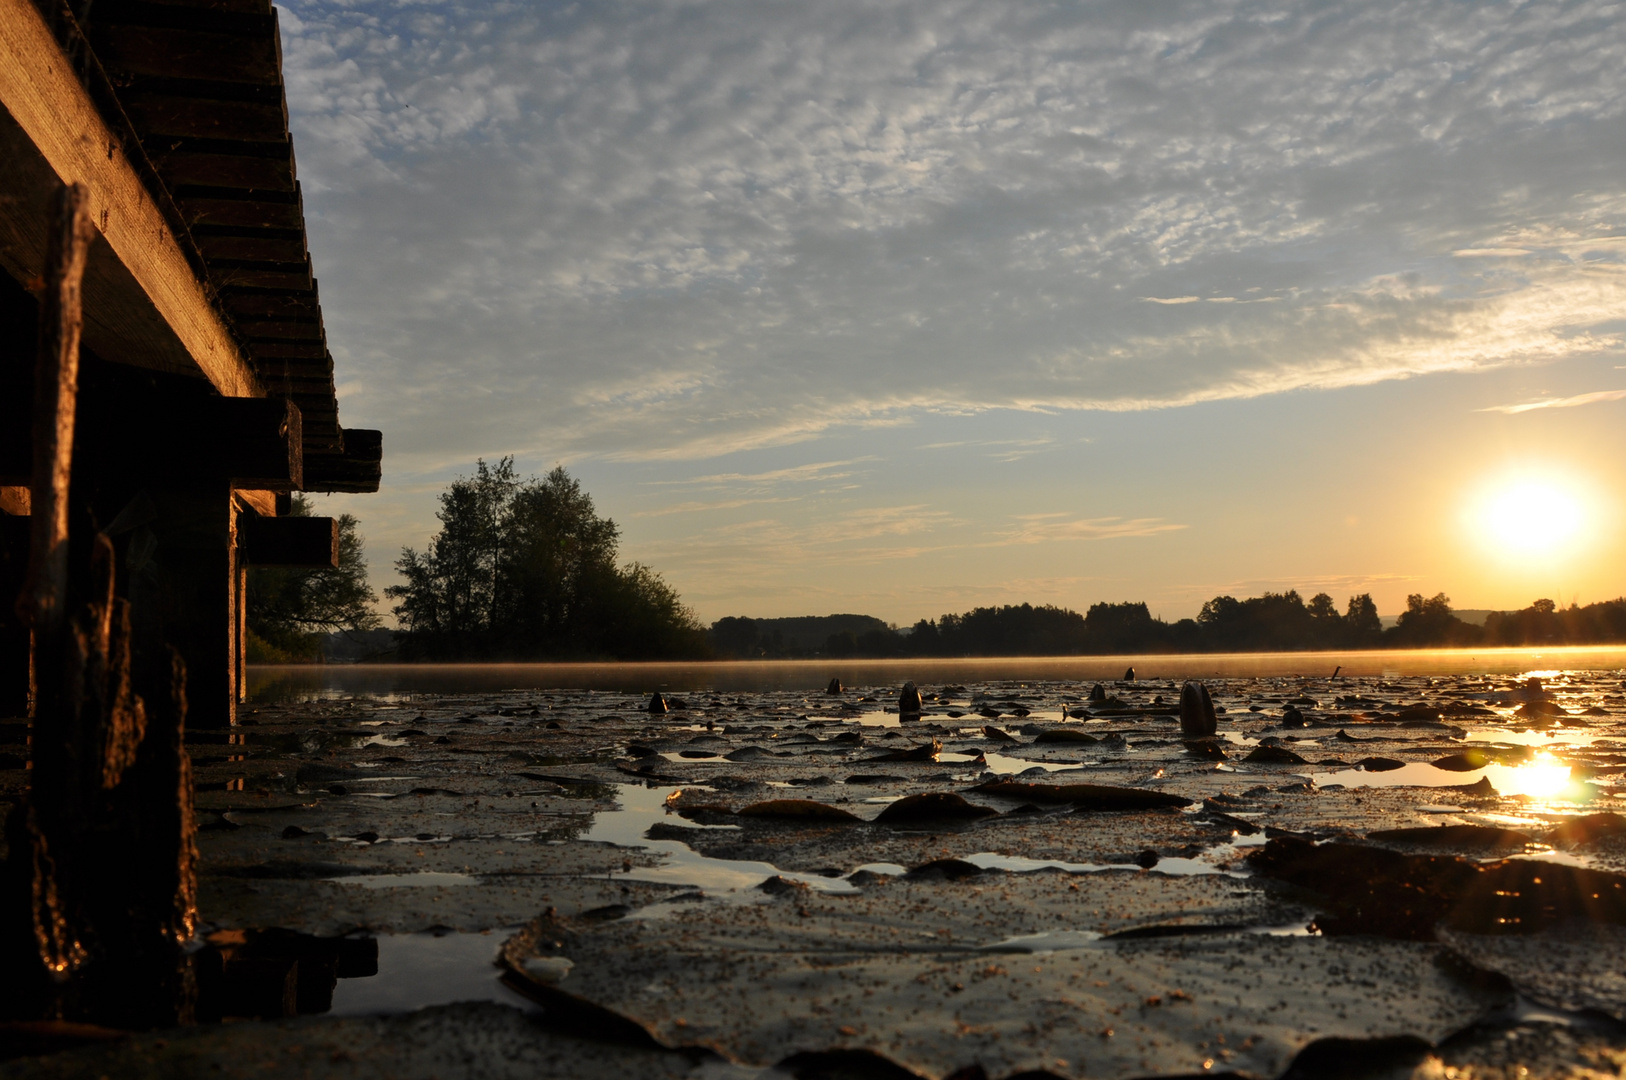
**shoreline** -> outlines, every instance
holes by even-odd
[[[820,691],[832,677],[851,683],[1071,680],[1120,681],[1127,667],[1133,667],[1142,682],[1191,678],[1290,676],[1330,677],[1339,666],[1344,676],[1510,675],[1559,669],[1626,670],[1626,646],[1481,649],[1421,649],[1324,652],[1146,654],[1098,656],[951,658],[594,662],[536,662],[247,665],[248,701],[278,700],[282,693],[437,693],[460,687],[479,690],[510,689],[689,690],[704,687],[726,690],[766,689]]]

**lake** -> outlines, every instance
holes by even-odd
[[[1626,670],[1626,646],[1421,650],[934,659],[606,663],[277,665],[249,665],[247,698],[258,703],[354,696],[383,696],[520,689],[582,689],[641,692],[707,688],[724,691],[820,690],[834,677],[849,686],[894,686],[908,679],[921,684],[1004,681],[1096,681],[1120,679],[1131,666],[1141,680],[1294,675],[1329,676],[1339,667],[1346,676],[1397,677],[1535,673],[1566,670]]]

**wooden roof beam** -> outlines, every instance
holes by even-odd
[[[307,455],[304,460],[304,491],[366,493],[377,492],[381,479],[382,433],[375,430],[343,429],[343,453],[333,455]]]
[[[163,370],[201,374],[225,397],[261,396],[259,383],[157,203],[84,87],[45,21],[30,0],[0,0],[0,184],[12,198],[0,201],[0,266],[25,285],[40,278],[44,263],[47,198],[63,183],[80,183],[89,190],[92,216],[99,230],[84,280],[85,344],[108,360]]]

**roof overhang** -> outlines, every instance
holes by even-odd
[[[203,378],[223,397],[277,397],[293,402],[302,417],[303,491],[376,491],[381,474],[381,433],[342,429],[317,288],[306,247],[304,214],[288,128],[276,14],[268,0],[99,0],[84,25],[65,0],[0,0],[0,266],[27,289],[42,279],[49,199],[66,182],[84,186],[99,230],[83,285],[84,344],[103,360]]]
[[[42,279],[49,198],[62,184],[79,183],[87,190],[100,237],[93,247],[84,282],[85,344],[109,361],[202,376],[227,397],[261,396],[260,382],[182,247],[190,240],[179,236],[123,146],[125,141],[109,127],[37,8],[27,0],[0,0],[0,266],[26,286]]]

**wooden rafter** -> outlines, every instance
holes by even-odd
[[[216,309],[163,212],[80,81],[47,24],[30,0],[0,0],[0,180],[8,197],[0,201],[0,265],[21,282],[32,283],[42,279],[46,245],[44,208],[51,193],[65,183],[83,185],[99,238],[92,248],[84,283],[86,345],[110,360],[166,370],[198,372],[227,397],[260,396],[260,382],[230,329]]]

